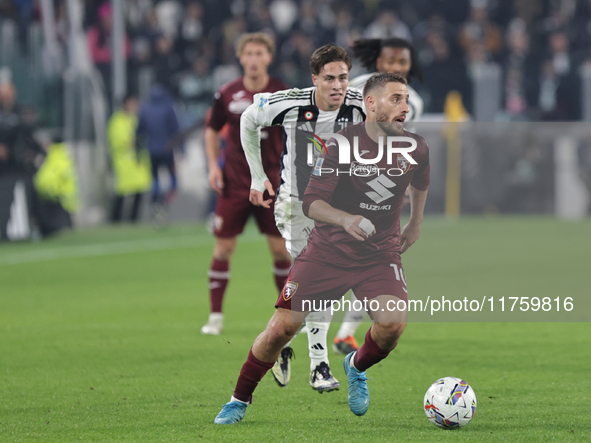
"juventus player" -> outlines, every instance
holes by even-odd
[[[285,239],[287,249],[294,259],[306,247],[308,236],[314,225],[302,212],[302,200],[315,159],[319,153],[314,142],[317,135],[337,132],[349,124],[361,122],[365,119],[362,96],[359,90],[347,90],[351,60],[344,48],[329,44],[317,49],[311,56],[310,65],[314,86],[304,89],[293,89],[270,94],[266,93],[257,94],[252,105],[241,116],[241,140],[250,168],[252,179],[250,200],[253,204],[269,207],[273,199],[263,199],[263,192],[267,190],[270,196],[275,195],[272,185],[262,167],[259,129],[263,127],[279,125],[283,128],[285,141],[281,163],[281,183],[275,205],[275,219],[279,230]],[[331,318],[322,313],[312,313],[306,321],[311,363],[310,385],[317,391],[326,392],[338,389],[340,385],[330,372],[326,338]],[[289,382],[291,370],[290,362],[293,352],[288,342],[272,372],[279,386],[284,386]]]
[[[387,72],[397,74],[404,77],[409,83],[414,77],[423,83],[423,72],[413,47],[408,41],[398,38],[388,39],[364,39],[356,40],[351,48],[355,58],[359,59],[363,66],[373,72],[359,76],[351,80],[349,86],[362,90],[367,80],[376,72]],[[417,121],[422,116],[424,105],[422,99],[414,89],[407,84],[409,99],[408,105],[409,109],[405,122]]]
[[[408,92],[405,79],[397,74],[377,73],[367,81],[363,94],[367,111],[367,121],[344,129],[338,133],[348,141],[350,159],[356,154],[376,161],[368,165],[353,163],[349,165],[339,164],[340,147],[334,137],[326,144],[328,152],[323,152],[318,159],[303,198],[303,211],[316,221],[306,249],[295,260],[287,282],[276,304],[276,310],[267,327],[255,341],[242,368],[231,401],[224,405],[214,422],[218,424],[233,424],[242,420],[257,384],[273,365],[284,344],[294,336],[306,314],[306,301],[337,300],[349,289],[353,289],[359,300],[369,304],[373,324],[367,332],[363,346],[345,357],[343,365],[348,379],[348,404],[354,415],[363,416],[369,408],[370,398],[365,371],[385,358],[396,346],[406,326],[408,292],[400,257],[419,238],[430,173],[428,148],[424,138],[402,129],[408,110]],[[384,155],[382,142],[389,136],[406,136],[416,143],[416,149],[405,155]],[[411,215],[408,224],[400,231],[400,216],[406,187],[411,189]],[[362,173],[354,174],[355,167],[360,167]],[[346,172],[336,175],[335,170]]]
[[[359,59],[364,67],[374,72],[362,75],[350,81],[349,86],[357,88],[362,90],[366,82],[375,72],[387,72],[397,74],[405,78],[409,83],[414,77],[423,82],[423,71],[417,59],[413,46],[406,40],[398,38],[388,39],[364,39],[356,40],[351,48],[355,58]],[[364,311],[349,310],[345,312],[344,318],[333,342],[333,349],[336,353],[347,354],[357,349],[358,345],[354,336],[363,318]],[[409,98],[408,102],[409,112],[406,116],[405,123],[416,121],[422,116],[424,106],[423,101],[417,92],[407,84]],[[355,296],[351,293],[351,301],[355,300]]]

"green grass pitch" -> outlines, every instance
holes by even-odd
[[[475,441],[591,441],[591,326],[584,322],[543,323],[491,322],[410,322],[398,348],[388,358],[368,371],[371,406],[365,417],[356,417],[349,411],[341,357],[330,352],[332,370],[343,385],[341,391],[320,395],[310,388],[305,336],[294,340],[295,356],[291,384],[280,390],[269,373],[260,384],[244,421],[231,427],[212,424],[223,403],[228,401],[250,345],[272,315],[276,293],[271,275],[271,261],[264,242],[251,226],[240,240],[231,268],[232,278],[225,301],[226,326],[222,337],[202,336],[199,331],[208,314],[207,273],[213,241],[202,226],[176,226],[164,231],[124,226],[75,232],[39,243],[0,244],[0,442],[88,442],[220,442]],[[422,238],[402,257],[411,295],[480,298],[484,295],[590,297],[591,222],[563,223],[550,218],[494,218],[463,218],[454,223],[435,218],[424,221]],[[444,376],[460,376],[472,385],[479,401],[475,417],[467,427],[449,432],[430,425],[422,409],[423,394],[433,381]],[[363,339],[368,323],[361,326],[356,338]],[[339,324],[333,324],[328,338],[332,339]],[[588,312],[578,311],[579,317],[588,318]]]

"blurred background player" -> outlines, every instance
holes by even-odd
[[[254,215],[261,233],[266,235],[270,251],[274,261],[273,273],[277,289],[281,290],[291,267],[291,258],[285,247],[285,242],[275,224],[272,205],[266,208],[252,205],[249,200],[250,172],[240,141],[240,118],[244,110],[253,103],[253,95],[259,92],[273,92],[286,89],[287,85],[268,75],[268,68],[272,60],[275,46],[271,37],[263,33],[243,34],[238,44],[237,55],[244,70],[244,76],[224,85],[217,94],[206,124],[205,143],[209,166],[209,185],[219,195],[213,225],[216,240],[213,253],[213,259],[208,273],[211,309],[208,321],[201,329],[202,334],[219,335],[223,327],[222,303],[230,275],[229,263],[236,246],[237,237],[243,230],[250,215]],[[261,130],[263,167],[271,181],[273,189],[278,189],[279,183],[282,142],[280,127]],[[229,125],[224,153],[223,169],[219,168],[218,159],[220,148],[220,132],[225,124]]]
[[[376,72],[386,72],[403,76],[409,83],[414,77],[423,82],[423,71],[417,59],[416,52],[412,45],[406,40],[399,38],[391,38],[387,39],[364,39],[356,40],[352,46],[353,56],[358,59],[367,70],[374,71],[360,76],[350,81],[349,86],[357,88],[362,90],[370,77]],[[347,354],[357,349],[358,345],[354,335],[364,316],[364,311],[356,311],[352,310],[346,312],[338,332],[333,342],[333,351],[340,354]],[[411,86],[407,85],[409,97],[408,104],[409,111],[405,118],[406,123],[418,120],[423,112],[423,101],[419,95]],[[408,191],[404,202],[408,203]],[[351,293],[351,300],[355,301],[355,296]]]
[[[267,192],[274,197],[274,187],[265,173],[261,159],[262,150],[259,133],[260,128],[271,125],[281,125],[286,132],[284,154],[281,158],[281,184],[275,204],[275,217],[278,228],[285,239],[287,248],[294,259],[306,248],[308,237],[315,223],[302,213],[302,198],[310,177],[314,160],[320,153],[310,141],[311,137],[336,132],[349,124],[361,122],[365,119],[362,95],[358,90],[348,90],[348,78],[352,63],[345,49],[328,43],[315,51],[309,60],[314,86],[300,90],[296,88],[271,94],[257,94],[253,104],[244,113],[241,120],[241,138],[252,176],[251,193],[251,202],[269,208],[273,199],[267,199],[262,193]],[[340,385],[330,371],[327,347],[327,334],[331,318],[324,313],[312,313],[306,320],[310,361],[310,383],[313,389],[323,393],[338,389]],[[290,360],[294,352],[287,342],[272,371],[278,386],[285,386],[289,381],[291,373]],[[309,149],[313,150],[313,156],[309,156]]]
[[[387,72],[402,76],[409,82],[415,77],[422,83],[424,79],[422,69],[417,59],[416,52],[411,43],[401,38],[390,38],[388,39],[364,39],[356,40],[351,47],[354,57],[358,59],[365,68],[372,72],[357,77],[351,80],[349,86],[362,90],[368,79],[376,72]],[[410,122],[418,120],[422,115],[424,106],[423,101],[419,95],[412,87],[408,85],[409,99],[408,103],[409,111],[405,121]]]
[[[153,216],[156,223],[161,224],[166,223],[166,210],[172,203],[177,193],[177,180],[175,160],[171,142],[179,131],[179,122],[173,106],[173,100],[164,86],[157,83],[151,89],[149,98],[141,105],[136,136],[140,140],[145,137],[146,145],[150,155],[152,175],[152,194],[151,199]],[[159,172],[160,168],[165,168],[169,175],[170,182],[169,189],[166,193],[161,191]]]
[[[134,95],[128,95],[123,100],[122,106],[110,118],[107,129],[107,134],[111,156],[113,170],[115,177],[115,194],[111,216],[111,221],[115,223],[120,222],[123,218],[124,201],[127,196],[132,198],[129,220],[134,223],[138,221],[142,194],[148,190],[151,183],[149,158],[146,151],[136,151],[135,136],[138,121],[137,116],[139,105],[138,98]]]

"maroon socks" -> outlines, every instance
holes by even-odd
[[[365,371],[369,368],[387,357],[390,352],[382,350],[371,337],[371,326],[365,336],[365,343],[359,348],[354,356],[354,365],[357,370],[361,372]]]
[[[288,276],[291,268],[291,260],[286,260],[284,261],[275,261],[273,268],[273,273],[276,285],[279,291],[282,291],[283,287]]]
[[[237,399],[244,402],[251,402],[253,393],[257,386],[269,369],[273,367],[274,363],[269,363],[258,360],[253,354],[251,347],[248,357],[241,370],[233,396]]]
[[[211,310],[212,313],[221,313],[224,296],[230,275],[229,270],[229,262],[218,260],[214,258],[211,263],[208,274]],[[273,274],[278,291],[282,290],[291,267],[291,260],[274,261]]]
[[[229,269],[229,261],[221,261],[214,258],[210,266],[210,270],[208,272],[208,276],[210,296],[211,312],[214,313],[222,313],[222,305],[225,292],[230,276]]]

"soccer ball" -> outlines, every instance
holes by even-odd
[[[459,428],[468,424],[473,417],[476,409],[477,403],[475,393],[468,383],[458,378],[452,377],[445,377],[434,382],[427,391],[424,397],[424,410],[430,422],[439,427],[448,429]]]

